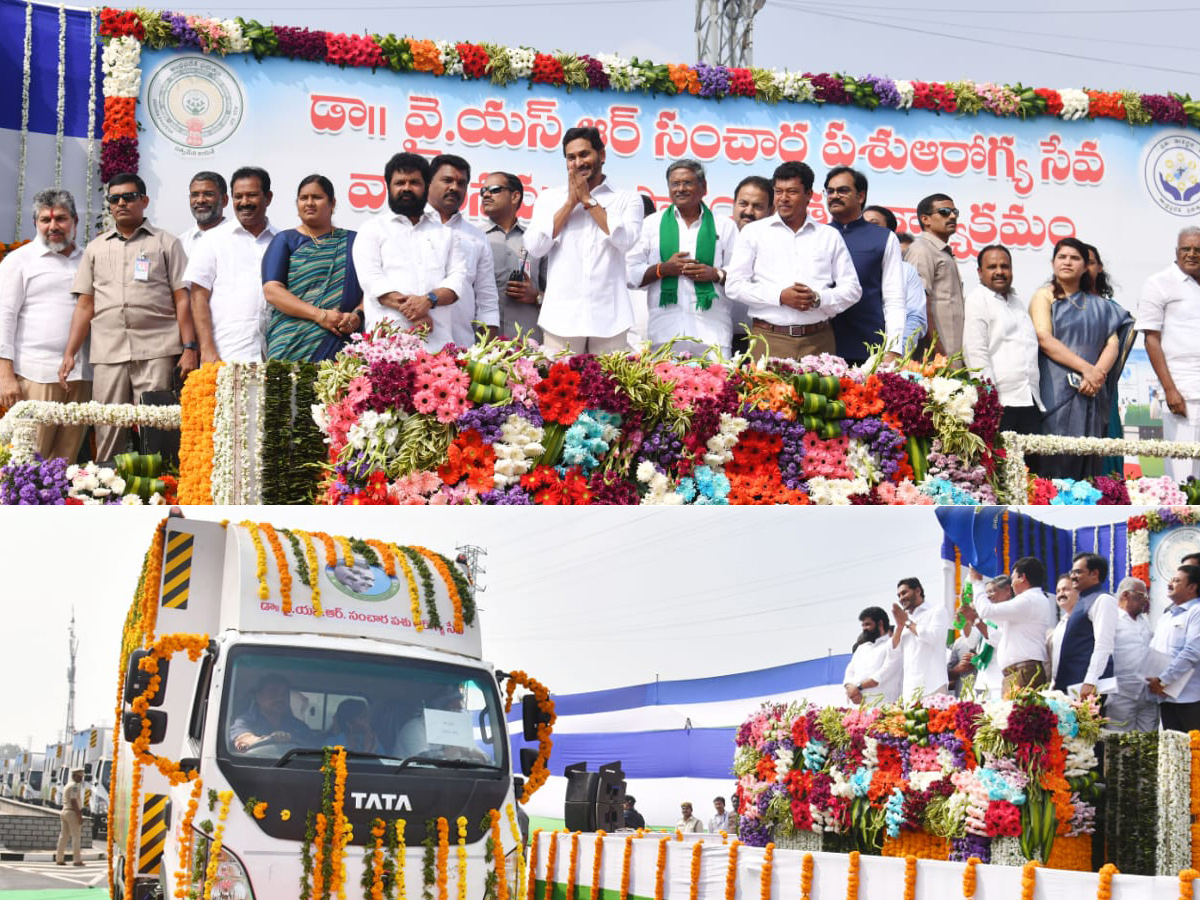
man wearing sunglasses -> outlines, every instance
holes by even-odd
[[[90,359],[94,373],[93,399],[103,403],[139,403],[144,393],[170,389],[173,370],[177,367],[184,378],[199,365],[199,350],[184,277],[187,258],[176,237],[148,223],[145,213],[149,200],[143,180],[133,173],[114,175],[107,184],[107,202],[115,227],[92,240],[85,249],[71,290],[78,299],[58,375],[64,388],[85,340],[90,336]],[[97,459],[107,461],[125,449],[126,429],[97,425]]]
[[[961,351],[964,319],[964,293],[957,262],[949,242],[957,229],[959,212],[950,196],[938,193],[923,198],[916,208],[922,230],[905,254],[905,259],[916,268],[924,284],[927,297],[928,347],[948,357]]]
[[[492,172],[485,178],[481,191],[481,209],[492,225],[484,230],[493,253],[493,262],[500,307],[500,332],[503,337],[515,337],[519,328],[522,335],[541,342],[541,332],[537,325],[540,302],[546,285],[546,259],[532,259],[524,247],[525,229],[517,219],[524,200],[524,187],[518,175],[505,172]]]
[[[1174,262],[1165,269],[1151,276],[1142,287],[1137,312],[1137,328],[1144,333],[1147,355],[1162,387],[1167,410],[1163,414],[1163,439],[1169,441],[1200,442],[1200,356],[1195,350],[1200,318],[1200,228],[1189,226],[1179,231]],[[1166,472],[1174,481],[1181,482],[1192,476],[1200,478],[1200,460],[1166,460]]]

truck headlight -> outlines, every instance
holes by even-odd
[[[222,847],[219,856],[211,896],[212,900],[253,900],[254,895],[249,878],[242,864],[234,854]],[[211,849],[211,840],[208,840],[205,852],[205,867],[207,867],[208,853]],[[203,872],[197,872],[199,879],[198,887],[202,887],[204,880]],[[207,836],[197,834],[198,838],[207,838]]]
[[[518,866],[518,857],[524,850],[524,846],[516,847],[509,851],[505,858],[505,871],[510,897],[514,894],[517,888],[519,871]]]

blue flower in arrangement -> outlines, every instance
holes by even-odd
[[[886,829],[889,837],[894,838],[899,836],[901,826],[904,821],[903,809],[904,805],[904,793],[900,786],[896,786],[889,797],[885,809],[885,815]]]
[[[722,473],[716,473],[707,466],[699,466],[694,469],[691,476],[682,478],[675,492],[682,496],[686,504],[703,505],[728,505],[728,495],[731,487],[728,478]]]
[[[872,771],[866,767],[861,767],[850,776],[849,783],[853,789],[855,797],[863,797],[867,796],[870,786],[872,778]]]
[[[1070,479],[1054,479],[1053,483],[1058,489],[1058,494],[1051,500],[1051,505],[1096,505],[1102,496],[1102,492],[1086,481],[1077,481]]]
[[[819,771],[823,766],[828,753],[828,748],[823,742],[814,739],[810,739],[803,749],[803,754],[804,768],[813,771]]]
[[[579,466],[587,473],[599,466],[600,460],[608,451],[619,430],[620,416],[601,410],[589,410],[580,414],[579,419],[565,432],[562,460],[564,470],[573,466]]]
[[[978,779],[988,791],[989,799],[993,801],[1004,800],[1016,805],[1022,805],[1026,799],[1025,792],[1009,783],[1001,774],[990,768],[981,767],[977,771]]]
[[[1057,729],[1060,735],[1065,738],[1072,738],[1077,736],[1079,732],[1078,720],[1073,709],[1069,703],[1053,698],[1047,697],[1045,703],[1054,712],[1058,719]]]

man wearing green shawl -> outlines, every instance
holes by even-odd
[[[666,173],[671,206],[647,217],[639,239],[626,258],[627,285],[632,289],[647,287],[648,317],[647,335],[654,349],[675,338],[673,350],[700,355],[714,347],[726,357],[730,355],[732,336],[731,306],[724,292],[725,269],[732,255],[738,228],[728,216],[716,217],[703,201],[707,188],[704,167],[693,159],[673,161]]]

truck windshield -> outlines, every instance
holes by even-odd
[[[100,780],[101,784],[105,790],[108,790],[110,786],[111,766],[111,760],[105,760],[102,766]]]
[[[41,786],[43,773],[40,771],[29,771],[29,785],[34,790],[39,790]]]
[[[281,648],[240,645],[231,649],[221,709],[220,740],[222,754],[246,763],[289,765],[294,760],[318,758],[321,748],[340,745],[353,754],[352,759],[374,759],[384,765],[501,768],[508,764],[501,710],[494,678],[484,670],[407,658],[333,652],[321,649]]]

